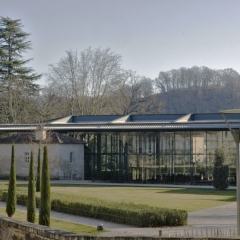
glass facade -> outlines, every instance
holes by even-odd
[[[202,181],[211,181],[213,168],[214,156],[214,152],[216,148],[224,148],[226,156],[226,163],[229,164],[229,178],[231,182],[235,182],[235,175],[236,167],[235,163],[236,155],[236,148],[234,140],[229,131],[203,131],[169,132],[144,132],[117,132],[85,133],[81,134],[73,133],[74,136],[83,139],[87,143],[85,149],[85,179],[89,179],[104,180],[116,182],[146,182],[169,183],[192,183]]]

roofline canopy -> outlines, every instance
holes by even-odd
[[[115,115],[95,115],[71,116],[50,120],[44,123],[38,124],[0,124],[0,131],[9,131],[13,132],[26,131],[35,131],[39,129],[39,125],[43,129],[48,131],[67,132],[75,131],[76,132],[113,131],[152,131],[156,130],[161,131],[180,131],[207,130],[218,131],[216,130],[228,131],[228,127],[221,114],[224,112],[232,129],[240,129],[240,110],[236,111],[232,114],[234,110],[224,110],[218,113],[199,113],[177,114],[162,114],[130,115],[123,116]]]

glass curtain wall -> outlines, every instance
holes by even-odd
[[[85,149],[85,179],[90,179],[103,180],[117,182],[138,182],[179,183],[192,183],[200,181],[211,181],[214,161],[214,152],[216,148],[224,148],[226,156],[226,162],[230,167],[230,180],[235,182],[235,172],[236,168],[235,164],[236,154],[236,150],[234,140],[229,132],[221,131],[205,131],[191,132],[186,132],[114,132],[90,133],[78,134],[79,137],[87,142]]]

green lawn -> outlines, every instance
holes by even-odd
[[[102,200],[108,202],[108,201],[119,202],[132,202],[136,204],[146,204],[152,206],[187,210],[188,212],[201,209],[222,205],[231,202],[236,201],[236,190],[228,190],[222,191],[211,189],[196,189],[174,188],[139,187],[103,186],[68,185],[51,184],[51,197],[64,199],[75,202],[79,201],[82,199],[85,201],[89,199],[95,201]],[[27,192],[27,182],[18,182],[17,186],[17,190],[21,192]],[[7,188],[8,183],[0,183],[0,188]]]
[[[188,211],[192,211],[221,205],[231,202],[236,201],[236,190],[228,190],[222,191],[206,189],[195,189],[173,188],[165,188],[143,187],[115,187],[83,186],[77,185],[79,186],[70,185],[66,186],[62,185],[60,186],[52,185],[51,188],[52,195],[56,197],[64,196],[69,199],[71,198],[75,199],[86,198],[94,198],[107,201],[122,202],[132,202],[136,204],[145,204],[157,207],[163,207],[177,209],[183,209]]]
[[[100,232],[96,230],[96,227],[86,226],[87,225],[78,224],[70,222],[57,219],[53,218],[51,218],[50,222],[51,226],[50,227],[54,229],[57,229],[65,231],[74,233],[90,235],[94,235],[98,234],[102,232],[106,232],[106,230]],[[13,219],[21,220],[22,221],[26,221],[27,215],[26,217],[26,212],[18,211],[17,210],[13,216]],[[0,207],[0,214],[4,216],[7,216],[5,208]],[[36,215],[36,219],[35,223],[38,223],[38,215]]]

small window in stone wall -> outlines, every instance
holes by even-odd
[[[25,162],[28,163],[30,162],[30,152],[25,152]]]
[[[74,152],[70,152],[70,163],[73,163],[75,160],[75,156]]]

